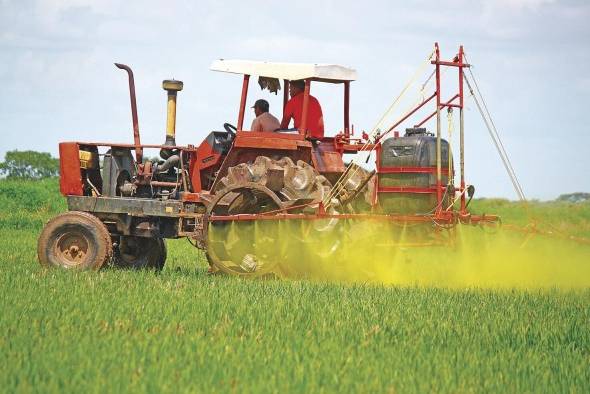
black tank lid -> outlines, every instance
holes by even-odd
[[[425,135],[432,136],[435,134],[428,132],[426,128],[415,127],[413,128],[406,128],[406,131],[405,136]]]

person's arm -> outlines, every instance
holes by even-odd
[[[283,114],[283,116],[280,127],[282,129],[288,129],[289,124],[292,117],[292,105],[290,100],[285,107]]]
[[[255,118],[252,123],[250,130],[250,131],[254,132],[255,131],[262,131],[262,126],[258,119],[259,118]]]

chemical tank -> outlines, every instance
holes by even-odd
[[[437,199],[435,188],[436,184],[436,137],[424,128],[409,128],[403,137],[394,137],[383,141],[379,163],[380,169],[378,177],[379,188],[413,188],[406,192],[400,189],[395,192],[379,192],[379,204],[384,213],[397,214],[424,214],[431,213],[436,209]],[[449,181],[449,173],[453,175],[452,158],[449,154],[449,143],[442,138],[441,143],[441,155],[442,185],[447,185]],[[443,210],[451,204],[454,191],[447,189],[443,199]],[[418,192],[416,188],[422,188],[422,192]],[[430,193],[427,188],[431,188]]]

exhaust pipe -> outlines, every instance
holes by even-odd
[[[162,173],[168,171],[170,168],[175,167],[179,167],[180,162],[180,158],[179,154],[174,154],[169,157],[165,162],[159,165],[155,165],[155,167],[153,170],[154,173]]]
[[[114,64],[118,68],[126,71],[128,75],[130,96],[132,116],[133,127],[134,135],[134,140],[136,159],[137,164],[141,166],[142,162],[143,150],[141,146],[140,139],[138,120],[136,98],[134,81],[134,77],[131,68],[126,65],[118,63]]]
[[[183,82],[175,80],[163,80],[162,85],[163,89],[167,91],[167,112],[166,133],[166,137],[164,145],[169,146],[176,146],[175,137],[176,115],[176,103],[177,93],[183,89]],[[164,159],[169,158],[173,152],[169,149],[161,149],[160,156]]]

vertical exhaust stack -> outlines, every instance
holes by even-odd
[[[164,145],[169,146],[176,146],[175,137],[176,115],[176,103],[177,93],[183,89],[183,82],[175,80],[163,80],[162,85],[163,89],[167,91],[167,114],[166,133],[166,137]],[[162,149],[160,153],[162,158],[166,159],[172,155],[172,150],[168,149]]]
[[[138,166],[142,164],[143,156],[143,150],[141,146],[137,110],[136,97],[134,79],[133,73],[130,67],[126,65],[118,63],[114,63],[116,67],[123,70],[127,72],[128,76],[130,96],[130,100],[132,115],[132,119],[134,134],[134,141],[136,157],[136,161]]]

